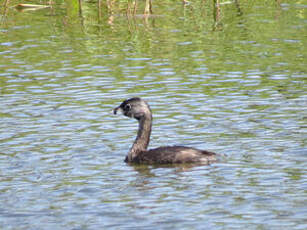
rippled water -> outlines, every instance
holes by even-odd
[[[221,10],[222,18],[214,21],[212,5],[194,1],[186,6],[171,2],[164,4],[153,2],[154,16],[146,20],[141,17],[128,18],[119,14],[112,15],[107,9],[97,25],[95,6],[85,1],[82,21],[64,10],[59,1],[53,10],[18,12],[11,9],[1,23],[0,55],[0,229],[9,229],[187,229],[307,229],[306,126],[307,108],[306,81],[306,19],[304,15],[306,5],[299,1],[241,3],[239,8],[232,4],[223,4]],[[123,161],[135,137],[137,122],[111,113],[125,98],[139,95],[148,101],[154,113],[153,130],[150,147],[180,144],[209,150],[228,155],[218,163],[207,166],[147,166],[127,165]]]

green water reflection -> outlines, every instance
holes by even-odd
[[[205,74],[235,71],[261,71],[269,74],[277,72],[284,75],[305,73],[306,69],[304,64],[306,49],[306,26],[304,26],[304,9],[297,7],[302,1],[285,1],[281,4],[276,1],[256,1],[248,2],[242,1],[239,6],[235,4],[223,4],[219,6],[219,19],[214,16],[216,11],[210,1],[206,2],[197,1],[190,5],[174,6],[173,1],[154,2],[153,7],[153,14],[146,17],[142,14],[144,7],[143,1],[139,3],[136,13],[129,13],[130,6],[125,2],[102,1],[100,8],[92,2],[83,2],[81,16],[75,1],[56,1],[52,8],[35,11],[18,12],[10,8],[2,17],[1,26],[2,30],[1,43],[10,43],[10,47],[2,46],[2,49],[22,47],[23,51],[20,55],[14,55],[11,65],[18,59],[22,59],[27,65],[32,65],[49,56],[48,64],[42,66],[43,69],[49,67],[56,70],[55,62],[60,63],[70,59],[74,64],[81,63],[101,64],[110,67],[117,66],[124,62],[126,58],[143,58],[162,59],[172,65],[174,73],[183,75],[204,73]],[[141,75],[152,72],[152,68],[148,67],[139,71]],[[220,25],[218,30],[211,29],[215,24],[217,19]],[[7,59],[1,57],[1,64],[9,65]],[[136,66],[143,61],[134,60],[131,65]]]

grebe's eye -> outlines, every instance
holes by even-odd
[[[131,105],[129,104],[127,104],[124,106],[124,110],[130,110],[131,109]]]

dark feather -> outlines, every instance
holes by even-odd
[[[185,163],[204,163],[208,164],[216,161],[216,154],[205,150],[199,150],[199,149],[182,146],[164,146],[146,151],[142,151],[131,161],[135,163],[139,163],[154,164],[154,163],[161,164]],[[126,162],[128,160],[126,157]]]

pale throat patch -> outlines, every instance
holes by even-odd
[[[117,110],[117,112],[121,112],[119,113],[124,114],[124,111],[120,106]]]

